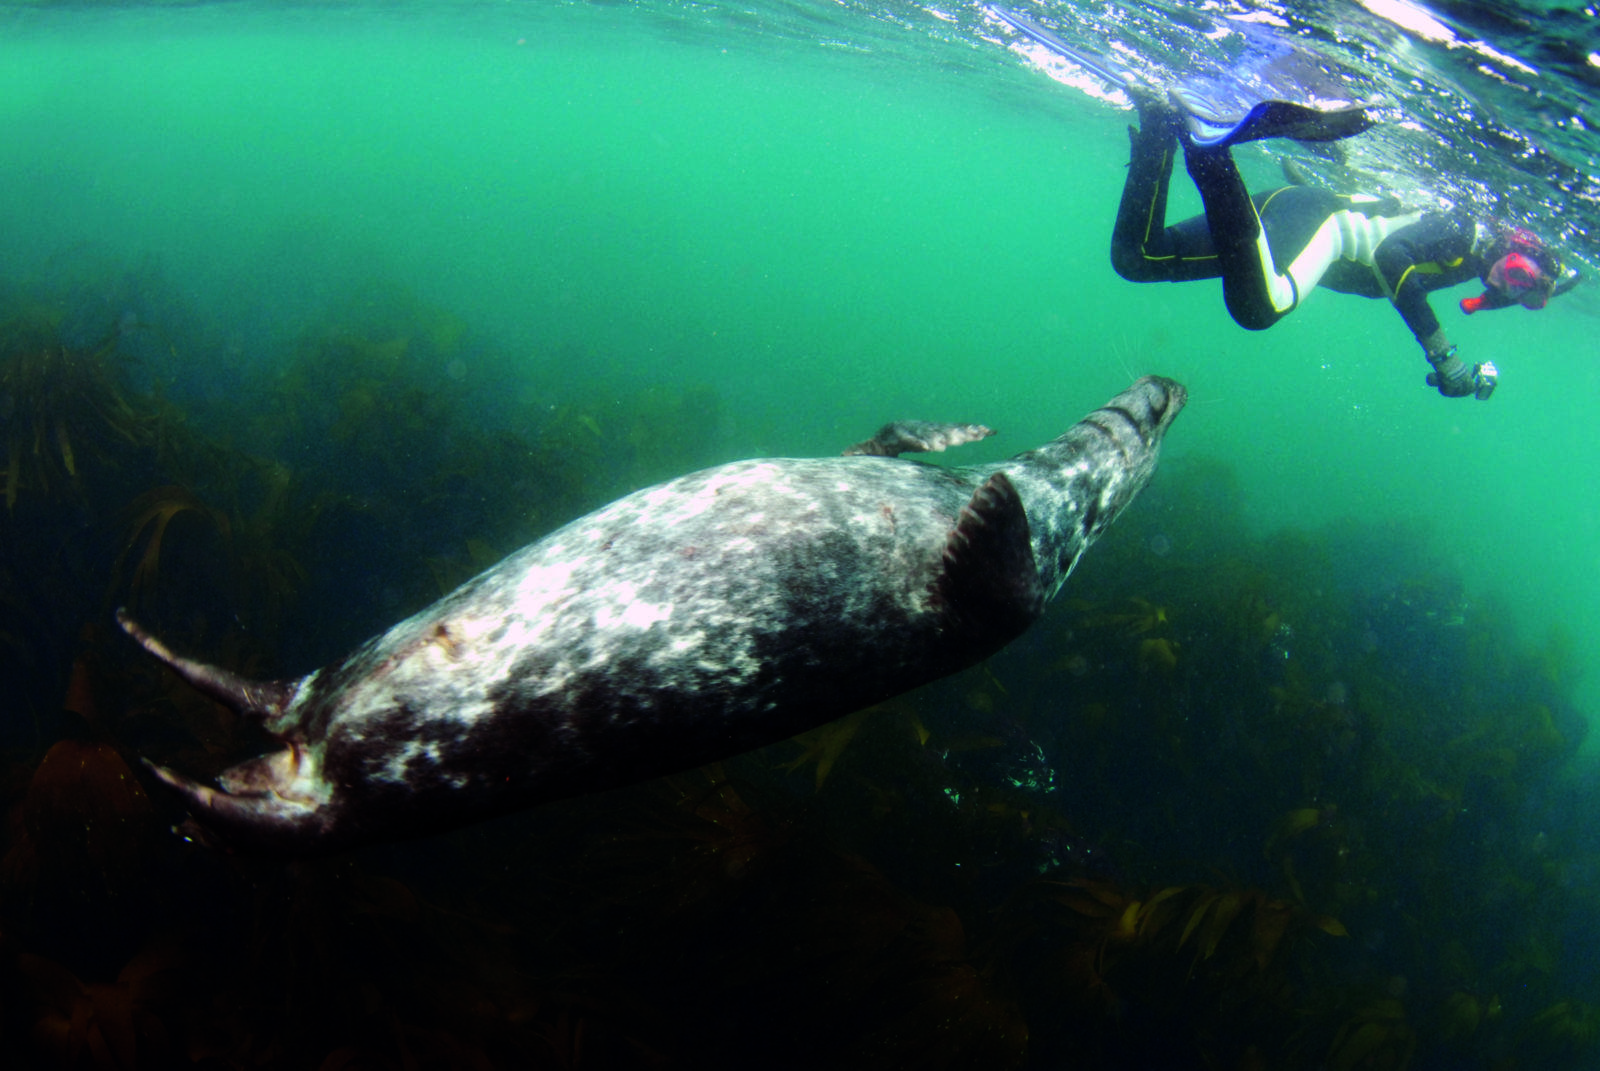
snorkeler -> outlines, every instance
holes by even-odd
[[[1372,298],[1389,297],[1434,368],[1425,381],[1446,397],[1488,398],[1498,384],[1494,363],[1464,364],[1429,304],[1427,294],[1478,277],[1487,289],[1459,303],[1464,314],[1519,305],[1535,310],[1579,281],[1576,272],[1565,272],[1558,252],[1526,229],[1457,213],[1405,211],[1393,197],[1347,196],[1308,186],[1287,186],[1251,196],[1231,159],[1230,146],[1245,140],[1282,135],[1322,141],[1345,135],[1339,129],[1287,131],[1270,122],[1206,142],[1194,132],[1181,108],[1147,91],[1132,93],[1139,110],[1140,128],[1129,131],[1132,144],[1129,170],[1112,236],[1111,259],[1117,274],[1132,282],[1176,282],[1221,277],[1227,307],[1237,323],[1250,330],[1266,329],[1297,306],[1315,285]],[[1205,214],[1168,226],[1164,214],[1175,152],[1181,142],[1188,171],[1201,195]]]
[[[1245,329],[1264,330],[1298,306],[1315,286],[1392,301],[1434,368],[1425,381],[1447,397],[1489,398],[1498,382],[1492,361],[1468,366],[1459,358],[1428,302],[1427,293],[1479,277],[1486,290],[1459,303],[1465,314],[1517,305],[1536,310],[1578,282],[1578,272],[1565,269],[1558,251],[1528,230],[1462,213],[1407,211],[1393,198],[1343,194],[1296,184],[1251,196],[1231,158],[1231,145],[1272,137],[1331,142],[1361,132],[1372,124],[1366,109],[1356,103],[1324,109],[1288,99],[1329,100],[1339,97],[1305,81],[1326,76],[1320,65],[1295,64],[1292,44],[1258,33],[1263,73],[1271,73],[1285,99],[1252,100],[1239,84],[1201,78],[1163,95],[1107,57],[1078,47],[1016,11],[990,4],[986,11],[1033,41],[1122,88],[1133,100],[1141,116],[1138,130],[1130,129],[1131,157],[1110,248],[1116,273],[1133,282],[1180,282],[1221,277],[1227,308]],[[1166,205],[1175,152],[1181,143],[1188,171],[1202,198],[1204,214],[1167,226]]]

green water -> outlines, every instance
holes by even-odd
[[[0,43],[0,255],[9,276],[25,280],[70,249],[157,266],[195,308],[233,332],[230,346],[206,361],[272,362],[328,297],[370,278],[386,279],[459,316],[515,360],[448,370],[499,397],[556,401],[638,383],[713,384],[725,404],[727,455],[831,453],[892,416],[984,421],[1002,434],[969,454],[979,460],[1040,442],[1147,370],[1184,380],[1193,400],[1168,441],[1168,459],[1215,455],[1236,466],[1253,520],[1263,528],[1319,525],[1345,517],[1427,524],[1475,593],[1499,593],[1528,638],[1561,628],[1586,652],[1600,630],[1600,518],[1590,492],[1600,456],[1588,419],[1600,380],[1592,360],[1595,319],[1581,301],[1462,319],[1451,306],[1469,287],[1434,299],[1465,359],[1497,361],[1504,379],[1492,402],[1446,401],[1421,383],[1427,366],[1387,304],[1323,292],[1269,333],[1247,334],[1228,319],[1216,283],[1134,287],[1111,274],[1105,247],[1124,168],[1128,116],[1002,62],[988,75],[919,39],[893,50],[694,27],[626,8],[295,10],[279,14],[230,6],[196,11],[10,13]],[[1263,158],[1240,154],[1254,182],[1272,178]],[[215,364],[192,370],[196,383],[228,381]],[[1199,208],[1188,189],[1175,198],[1174,215]],[[1594,680],[1583,705],[1600,710]]]

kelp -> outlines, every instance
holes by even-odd
[[[1570,698],[1580,662],[1567,636],[1522,643],[1493,599],[1469,594],[1410,527],[1254,534],[1226,464],[1172,464],[1084,562],[1043,622],[986,665],[763,751],[618,792],[568,801],[423,841],[291,864],[202,852],[168,830],[183,818],[140,772],[140,755],[212,773],[268,746],[256,728],[140,656],[110,626],[110,608],[131,601],[191,651],[260,678],[299,672],[452,588],[520,544],[629,489],[721,459],[719,402],[706,388],[635,384],[625,393],[533,398],[492,378],[515,365],[457,316],[381,283],[330,303],[270,368],[238,369],[171,299],[146,302],[170,314],[63,332],[60,295],[0,309],[0,354],[20,355],[3,414],[10,504],[0,523],[0,655],[11,686],[0,763],[0,1048],[46,1066],[645,1068],[702,1064],[805,1067],[1584,1067],[1600,1041],[1600,999],[1576,952],[1598,940],[1592,787],[1565,774],[1585,727]],[[173,402],[140,361],[156,337],[164,370],[189,362],[232,376],[237,394]]]
[[[120,452],[148,445],[154,432],[154,405],[128,395],[115,368],[120,333],[113,328],[100,340],[84,347],[71,344],[61,336],[59,311],[36,305],[0,322],[0,444],[4,450],[4,489],[7,512],[14,510],[20,493],[84,496],[79,477],[82,465],[107,465]]]

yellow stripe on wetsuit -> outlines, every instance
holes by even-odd
[[[1157,263],[1173,259],[1187,261],[1216,260],[1216,253],[1195,257],[1180,257],[1175,254],[1160,256],[1152,256],[1147,251],[1155,219],[1156,204],[1161,194],[1162,184],[1158,182],[1154,187],[1147,211],[1146,226],[1140,244],[1140,251],[1142,259],[1148,262]],[[1170,150],[1163,149],[1160,168],[1163,173],[1168,173]]]
[[[1459,257],[1441,264],[1438,260],[1415,264],[1408,266],[1394,286],[1389,288],[1386,280],[1382,280],[1392,301],[1413,270],[1424,274],[1442,274],[1447,271],[1456,269],[1463,263],[1464,259]],[[1381,281],[1382,274],[1378,273]]]

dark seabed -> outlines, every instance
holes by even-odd
[[[1148,74],[1235,62],[1241,26],[1267,27],[1344,73],[1384,122],[1329,153],[1273,141],[1237,153],[1252,185],[1274,182],[1286,157],[1319,182],[1363,184],[1418,204],[1472,204],[1559,236],[1588,281],[1544,310],[1459,316],[1467,285],[1433,298],[1465,360],[1497,362],[1503,382],[1490,403],[1442,400],[1388,303],[1323,292],[1268,333],[1238,330],[1213,283],[1134,287],[1112,274],[1105,249],[1127,157],[1127,102],[1088,73],[1038,60],[977,4],[708,2],[0,6],[0,791],[0,1065],[35,1068],[666,1068],[1558,1069],[1600,1067],[1600,802],[1590,724],[1600,705],[1600,515],[1596,487],[1600,31],[1593,8],[1500,4],[1333,3],[1027,7],[1081,47],[1136,47]],[[1183,380],[1191,392],[1153,484],[1081,565],[1039,625],[989,663],[795,739],[703,769],[410,842],[291,863],[204,850],[171,832],[183,816],[139,758],[205,777],[272,746],[267,736],[164,672],[114,627],[122,604],[179,648],[260,677],[298,676],[337,657],[529,541],[634,488],[735,457],[832,455],[891,418],[984,421],[1000,435],[956,452],[955,463],[992,460],[1045,441],[1147,371]],[[1172,215],[1199,210],[1180,180]]]

